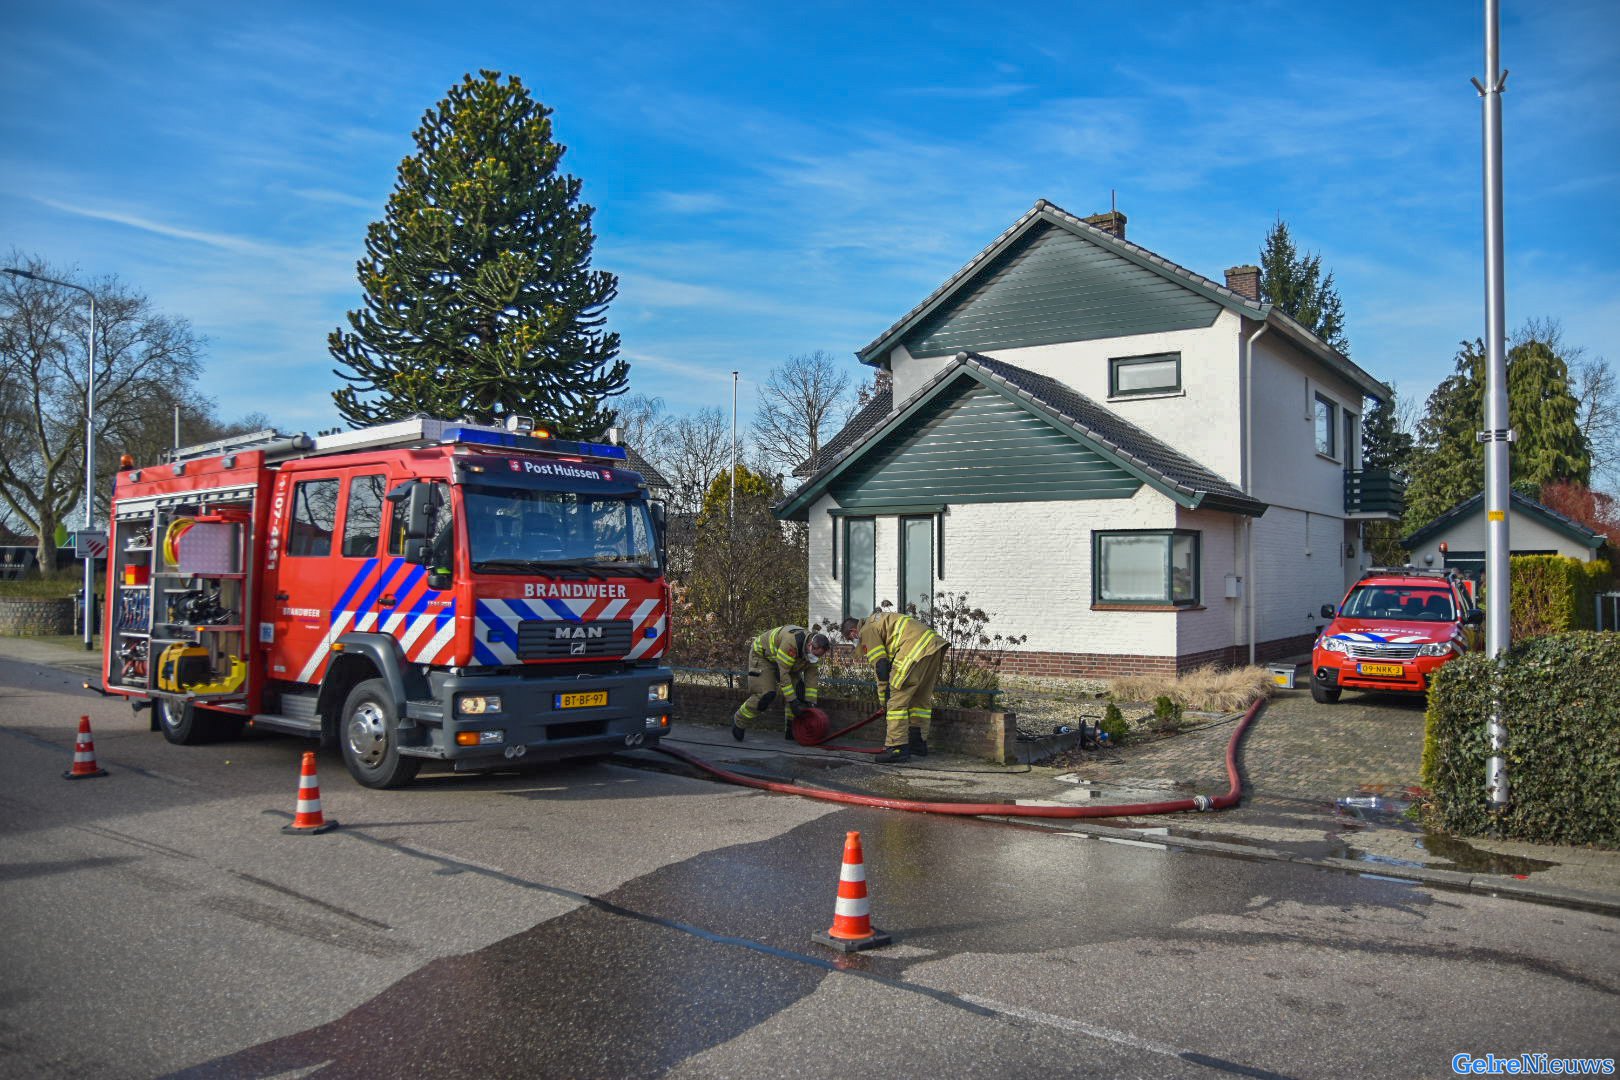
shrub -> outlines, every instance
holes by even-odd
[[[1116,744],[1123,743],[1129,734],[1129,727],[1122,713],[1117,704],[1110,702],[1107,706],[1103,716],[1098,725],[1101,731],[1107,734],[1110,740]]]
[[[1269,673],[1261,667],[1244,667],[1222,670],[1207,665],[1184,675],[1168,679],[1162,676],[1126,676],[1112,680],[1109,696],[1118,701],[1148,701],[1165,695],[1182,708],[1212,712],[1230,712],[1245,708],[1255,700],[1268,694],[1273,686]]]
[[[1568,556],[1516,556],[1511,558],[1511,636],[1515,640],[1594,627],[1594,597],[1610,579],[1610,565],[1602,561],[1584,562]]]
[[[82,592],[82,577],[66,574],[55,578],[42,578],[38,576],[0,580],[0,598],[37,599],[53,599],[79,596]],[[99,575],[95,584],[98,592],[104,587]]]
[[[1160,732],[1171,733],[1178,729],[1182,714],[1182,706],[1167,695],[1160,695],[1155,699],[1154,708],[1155,725]]]
[[[1433,794],[1433,809],[1444,829],[1474,836],[1496,828],[1503,834],[1532,841],[1620,847],[1620,697],[1611,690],[1615,670],[1620,670],[1620,633],[1575,632],[1534,638],[1516,643],[1496,664],[1479,652],[1460,657],[1439,670],[1429,694],[1422,777]],[[1489,747],[1486,728],[1494,697],[1498,698],[1508,738],[1504,749],[1512,800],[1499,816],[1489,810],[1484,783]]]

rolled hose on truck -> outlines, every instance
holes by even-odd
[[[1225,761],[1230,783],[1227,793],[1217,796],[1199,796],[1165,801],[1124,804],[1077,806],[1035,806],[1007,803],[929,802],[824,790],[780,781],[761,780],[725,770],[687,753],[660,745],[650,749],[687,763],[726,782],[778,793],[796,795],[845,804],[914,812],[964,816],[996,816],[1055,819],[1104,818],[1229,809],[1239,804],[1241,796],[1241,779],[1236,766],[1236,750],[1241,737],[1263,708],[1266,699],[1260,698],[1249,707],[1234,730],[1227,745]],[[825,738],[831,738],[873,720],[881,713],[875,713],[868,719]]]

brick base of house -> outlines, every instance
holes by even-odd
[[[1181,675],[1208,665],[1226,668],[1245,665],[1248,661],[1248,646],[1240,645],[1179,656],[1011,651],[1004,654],[1001,670],[1011,674],[1072,678],[1109,678],[1132,675]],[[1256,663],[1265,663],[1279,658],[1309,652],[1316,637],[1313,633],[1259,643],[1256,648]]]

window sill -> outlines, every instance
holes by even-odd
[[[1154,604],[1135,604],[1100,602],[1094,602],[1089,610],[1096,611],[1149,612],[1172,612],[1201,611],[1206,609],[1202,604],[1188,605]]]
[[[1340,459],[1332,455],[1318,451],[1314,452],[1318,458],[1332,463],[1336,465],[1342,465]]]
[[[1186,397],[1186,389],[1147,392],[1136,394],[1114,395],[1109,396],[1106,401],[1110,403],[1123,403],[1141,400],[1150,400],[1182,397]]]

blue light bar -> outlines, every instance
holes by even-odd
[[[457,426],[446,428],[441,439],[442,443],[488,446],[527,451],[538,451],[567,455],[627,460],[626,448],[614,445],[541,438],[509,432]]]

